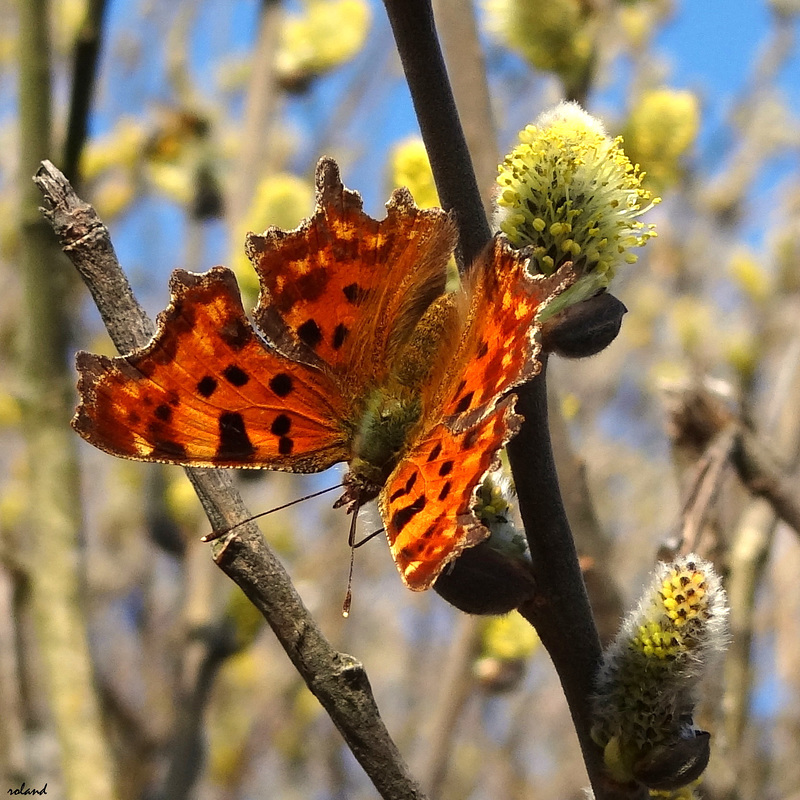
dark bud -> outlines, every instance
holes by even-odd
[[[618,336],[623,316],[627,311],[625,305],[613,295],[603,292],[584,301],[568,307],[554,316],[543,324],[542,337],[543,350],[568,358],[582,358],[592,356],[602,351]]]
[[[480,686],[485,692],[495,694],[511,691],[519,687],[525,676],[527,668],[527,662],[526,658],[504,659],[487,656],[479,659],[474,666],[474,674]]]
[[[484,542],[466,550],[442,573],[433,586],[434,590],[449,603],[465,613],[480,615],[496,615],[508,613],[533,596],[534,583],[529,564],[523,559],[515,558],[493,549],[488,542]]]
[[[641,783],[653,790],[670,791],[684,787],[700,777],[708,765],[710,754],[710,733],[703,731],[694,731],[692,738],[682,738],[671,744],[657,745],[640,757],[633,765],[633,776]]]
[[[195,174],[194,194],[191,203],[190,213],[194,219],[203,220],[220,217],[224,212],[224,204],[221,189],[213,168],[208,164],[201,164]]]
[[[167,471],[164,465],[158,465],[146,471],[147,479],[147,490],[144,494],[145,501],[144,510],[147,531],[152,540],[157,546],[170,555],[181,558],[185,555],[186,541],[180,526],[175,519],[166,502],[167,480]]]
[[[279,85],[282,90],[291,95],[307,95],[310,91],[316,77],[319,77],[315,73],[305,70],[299,70],[293,73],[280,74],[277,79]]]

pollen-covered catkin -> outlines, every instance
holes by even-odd
[[[660,201],[642,186],[643,175],[622,151],[622,139],[609,137],[600,122],[575,103],[562,102],[519,133],[520,142],[505,158],[499,168],[494,223],[515,247],[532,247],[530,270],[549,275],[565,262],[572,262],[580,280],[546,308],[546,315],[551,316],[567,306],[591,296],[608,285],[618,265],[638,260],[631,248],[644,246],[655,235],[654,226],[639,221],[639,217]]]
[[[703,771],[708,757],[708,734],[695,730],[693,718],[699,684],[727,643],[727,610],[725,593],[711,564],[695,555],[688,555],[670,563],[659,564],[651,582],[635,610],[628,616],[614,642],[607,648],[598,677],[594,706],[595,720],[593,736],[605,752],[606,765],[615,778],[622,781],[638,780],[656,790],[673,790],[689,784]]]

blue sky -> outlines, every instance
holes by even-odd
[[[703,124],[696,158],[708,174],[718,169],[730,141],[729,114],[746,88],[755,60],[770,41],[771,11],[762,0],[683,0],[658,34],[652,51],[663,67],[666,84],[697,91],[703,104]],[[373,26],[365,51],[355,60],[317,83],[310,94],[287,102],[287,117],[296,134],[297,150],[290,166],[306,171],[318,155],[320,131],[326,131],[322,141],[335,152],[350,150],[354,158],[345,168],[345,182],[362,192],[367,210],[379,215],[389,189],[381,165],[390,142],[416,132],[416,124],[406,88],[398,71],[377,87],[367,87],[373,102],[328,131],[330,114],[367,63],[379,68],[391,63],[391,43],[382,3],[373,0]],[[106,132],[120,114],[145,114],[157,104],[171,101],[163,42],[167,21],[176,16],[169,8],[157,7],[143,20],[139,4],[112,0],[108,14],[109,34],[104,64],[105,90],[91,130]],[[220,61],[248,54],[260,3],[256,0],[235,0],[225,3],[208,0],[197,4],[190,31],[189,67],[195,91],[212,103],[219,92],[218,69]],[[181,266],[184,232],[182,211],[168,201],[153,197],[145,202],[131,220],[115,223],[115,239],[121,258],[134,272],[165,277],[174,266]],[[591,96],[590,110],[607,109],[621,113],[629,76],[624,58],[611,69],[610,80]],[[771,161],[753,193],[766,198],[789,169],[797,170],[796,157],[783,157]],[[795,112],[800,104],[800,57],[796,50],[778,82]],[[227,259],[228,251],[223,226],[210,225],[208,265]],[[126,39],[136,42],[147,68],[131,69],[120,57],[120,42]],[[151,311],[163,300],[163,292],[157,292]],[[230,113],[235,116],[241,108],[234,103]],[[532,107],[529,118],[535,117],[540,109]],[[524,120],[524,108],[516,114]]]

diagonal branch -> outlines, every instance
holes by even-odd
[[[671,436],[679,444],[697,449],[707,448],[715,437],[727,436],[728,442],[725,457],[729,457],[739,479],[752,494],[768,501],[774,513],[800,535],[800,504],[797,497],[797,481],[791,470],[783,467],[762,437],[747,426],[719,397],[703,386],[692,386],[674,390],[668,395]]]
[[[713,507],[717,499],[730,462],[731,453],[735,445],[735,434],[732,428],[725,428],[720,431],[709,444],[696,466],[693,481],[681,511],[680,534],[659,555],[661,561],[674,558],[679,552],[683,554],[702,552],[700,548],[700,542],[709,510]]]
[[[294,665],[332,719],[355,756],[385,800],[424,800],[424,795],[408,769],[382,721],[363,666],[351,656],[336,651],[325,638],[298,595],[285,570],[253,522],[236,528],[237,534],[214,542],[211,548],[217,565],[233,579],[262,613]],[[91,291],[114,343],[122,353],[146,345],[155,327],[136,301],[118,262],[107,229],[91,206],[77,196],[64,176],[48,161],[43,162],[34,179],[45,197],[46,208],[42,211],[51,223],[63,247]],[[215,530],[230,527],[250,517],[228,474],[223,471],[189,468],[185,469]]]
[[[786,523],[800,536],[800,503],[798,497],[796,476],[782,468],[765,443],[752,431],[742,426],[738,431],[732,455],[739,477],[752,494],[765,499],[769,502],[775,514]]]

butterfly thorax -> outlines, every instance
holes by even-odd
[[[421,389],[429,379],[446,340],[445,332],[452,324],[455,312],[455,304],[452,295],[447,294],[439,297],[431,304],[414,329],[407,341],[400,346],[385,384],[370,392],[356,427],[348,473],[344,480],[346,490],[337,505],[348,504],[352,509],[376,497],[414,438],[414,429],[423,418],[423,397]]]
[[[376,389],[371,392],[358,424],[353,441],[348,473],[343,481],[347,490],[337,505],[347,504],[359,506],[375,498],[398,462],[408,442],[410,432],[421,418],[421,402],[419,396],[395,384]]]

